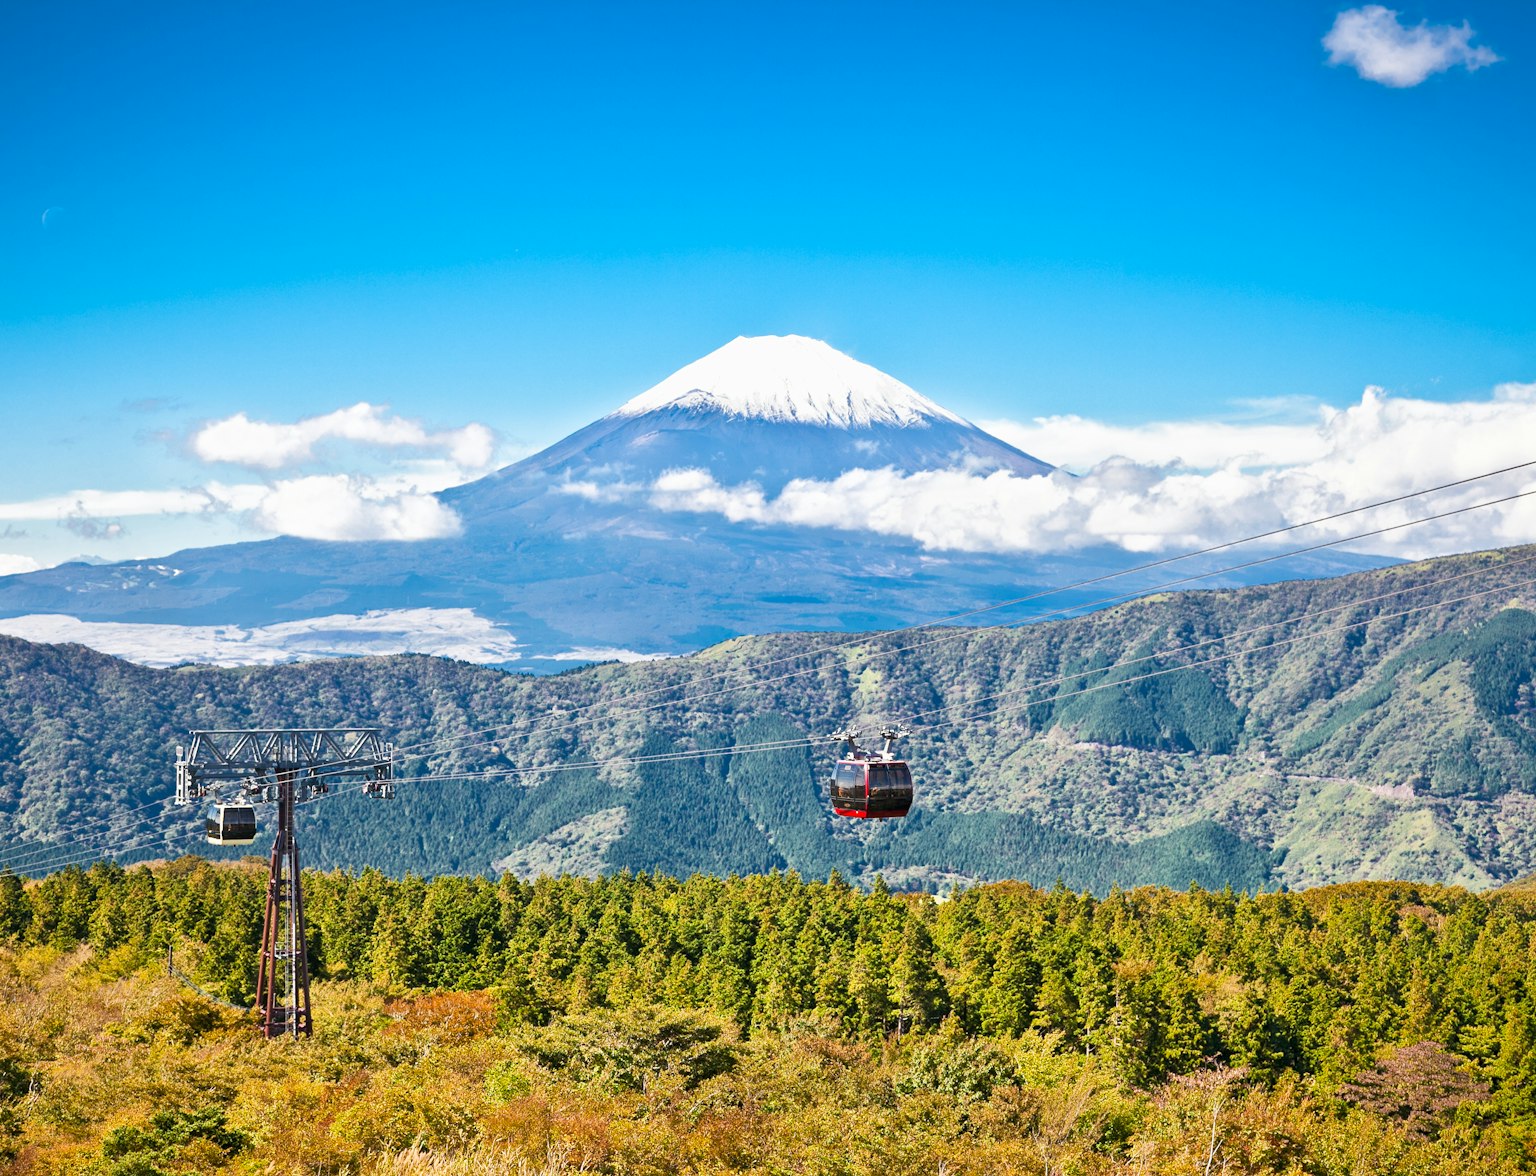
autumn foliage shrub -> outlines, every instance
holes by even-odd
[[[495,1002],[489,994],[482,992],[439,992],[417,997],[390,1001],[384,1007],[392,1022],[384,1031],[386,1036],[425,1038],[444,1046],[455,1045],[491,1035],[497,1028],[498,1015]]]
[[[315,877],[314,1038],[264,1043],[243,1014],[207,1000],[165,973],[163,945],[175,936],[177,959],[208,992],[240,988],[246,915],[260,916],[259,874],[179,863],[157,869],[86,871],[27,885],[0,946],[0,1167],[22,1176],[234,1170],[320,1176],[623,1173],[805,1172],[840,1176],[1251,1173],[1275,1176],[1499,1176],[1536,1167],[1536,991],[1527,988],[1536,951],[1536,906],[1441,888],[1374,883],[1292,895],[1141,891],[1096,897],[1015,885],[976,888],[945,901],[775,875],[736,879],[621,876],[536,882]]]

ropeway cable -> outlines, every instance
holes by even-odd
[[[1324,545],[1316,545],[1308,550],[1316,550],[1316,547],[1326,547],[1326,545],[1335,545],[1340,542],[1350,542],[1357,537],[1368,537],[1374,534],[1381,534],[1420,524],[1429,520],[1441,519],[1441,517],[1448,517],[1466,513],[1469,511],[1480,510],[1491,505],[1498,505],[1516,497],[1523,497],[1536,492],[1536,491],[1524,491],[1524,493],[1493,500],[1480,504],[1470,505],[1470,507],[1462,507],[1457,510],[1449,511],[1420,519],[1410,520],[1401,524],[1393,524],[1392,527],[1376,528],[1376,531],[1371,531],[1363,536],[1352,536],[1339,540],[1333,540],[1329,543],[1324,543]],[[38,857],[48,858],[50,853],[55,846],[47,846],[49,847],[38,846],[17,858],[13,858],[0,865],[0,869],[13,869],[11,870],[23,869],[36,870],[40,864],[37,860]],[[596,761],[579,761],[570,765],[559,768],[559,771],[574,771],[585,766],[590,766],[594,763],[622,763],[622,765],[634,765],[634,763],[649,763],[657,757],[611,757],[606,760]],[[422,775],[422,777],[402,777],[402,780],[415,781],[443,780],[465,780],[465,778],[479,778],[482,774],[473,774],[473,771],[466,774],[452,774]],[[1324,609],[1321,614],[1329,613],[1329,611],[1338,611],[1338,608],[1352,608],[1352,606],[1358,606],[1362,603],[1371,603],[1377,600],[1403,593],[1406,591],[1414,591],[1421,586],[1426,585],[1416,585],[1391,593],[1383,594],[1377,597],[1366,597],[1366,599],[1358,600],[1347,605],[1342,605],[1334,609]],[[941,640],[973,639],[978,632],[973,629],[963,629],[960,633],[954,634],[946,634]],[[776,679],[769,679],[764,682],[755,683],[757,685],[770,685],[777,680],[782,680],[788,677],[798,676],[807,672],[813,672],[821,666],[809,666],[801,671],[796,671],[796,674],[787,674]],[[1463,573],[1458,576],[1448,577],[1444,577],[1431,583],[1447,583],[1457,579],[1461,579],[1472,574],[1479,574],[1483,570],[1474,570],[1469,573]],[[913,648],[922,648],[923,645],[930,645],[935,642],[928,642],[917,645],[901,646],[886,652],[905,652]],[[147,808],[153,808],[159,804],[164,804],[170,798],[161,798],[161,800],[149,801],[138,808],[142,809]],[[1297,623],[1314,614],[1303,614],[1303,616],[1295,617],[1287,622],[1275,622],[1278,623]],[[156,818],[153,817],[147,817],[133,823],[129,827],[136,825],[141,826]],[[1287,556],[1270,556],[1260,560],[1256,560],[1256,562],[1269,562],[1274,559],[1282,559]],[[1519,563],[1524,563],[1526,560],[1518,560],[1518,562],[1510,563],[1505,563],[1504,567],[1519,567]],[[93,835],[88,835],[89,840],[100,840],[100,838],[110,834],[97,834]],[[804,740],[790,740],[790,742],[785,743],[789,746],[798,745]],[[682,754],[669,754],[659,758],[673,757],[673,755],[691,755],[689,751]],[[726,754],[728,752],[718,751],[716,752],[702,752],[702,754]],[[522,772],[529,771],[544,771],[544,769],[517,769]],[[328,773],[325,771],[320,771],[318,777],[323,777]],[[737,691],[741,686],[733,686],[730,691]],[[134,809],[132,809],[123,815],[133,814]],[[1229,634],[1229,637],[1241,636],[1241,634]],[[828,652],[828,649],[821,649],[816,652]],[[85,838],[77,838],[77,844]],[[1186,579],[1197,579],[1197,577],[1186,577]],[[703,695],[703,697],[714,697],[714,695]],[[997,626],[997,628],[1006,628],[1006,626]],[[665,703],[665,705],[674,705],[674,703]],[[1217,573],[1208,573],[1211,574],[1221,574],[1219,570]],[[982,629],[982,633],[985,633],[986,629]],[[332,774],[339,774],[339,772],[332,772]],[[655,708],[644,708],[647,709],[657,709]],[[800,654],[800,656],[805,656],[805,654]],[[1051,683],[1046,683],[1046,685],[1051,685]],[[919,717],[919,715],[914,715],[914,717]],[[459,748],[460,750],[469,748]]]
[[[1087,604],[1079,604],[1058,612],[1081,612],[1193,581],[1244,569],[1383,534],[1497,505],[1536,494],[1534,489],[1455,509],[1414,519],[1286,552],[1274,554],[1240,564],[1180,578],[1161,585],[1139,589],[1135,592]],[[1150,567],[1165,565],[1212,551],[1238,546],[1252,541],[1382,506],[1495,476],[1534,465],[1534,461],[1495,471],[1375,503],[1319,519],[1232,541],[1201,551],[1166,558],[1143,566]],[[987,632],[988,628],[976,629],[965,629],[926,641],[884,650],[872,656],[888,656],[951,640],[972,639],[980,632]],[[35,856],[47,856],[48,849],[37,847],[0,864],[0,869],[36,869]],[[790,655],[762,664],[771,665],[817,654],[824,654],[864,639],[858,637]],[[669,701],[638,709],[621,704],[604,706],[605,713],[644,713],[680,704],[681,700]],[[823,667],[813,665],[792,672],[756,682],[751,685],[761,686],[814,672]],[[739,684],[692,698],[696,702],[740,690],[744,685]],[[316,774],[322,778],[327,775],[343,774],[343,765],[320,765]],[[1111,573],[1078,582],[1082,584],[1109,580],[1139,569],[1127,569],[1123,572]],[[119,814],[123,816],[165,803],[169,797],[151,801]],[[1003,625],[988,627],[992,629],[1007,628],[1026,623],[1038,623],[1043,617],[1033,617]],[[466,751],[495,742],[488,740],[479,744],[465,744],[461,742],[450,750]],[[936,621],[920,626],[911,626],[903,630],[887,631],[897,633],[921,630],[943,623]],[[1022,599],[1031,599],[1070,589],[1076,585],[1066,585]],[[447,743],[471,737],[472,733],[434,742]],[[411,777],[402,779],[426,780],[436,778],[465,778],[459,775],[443,777]],[[651,694],[676,690],[676,684],[645,693]],[[1005,605],[998,605],[961,615],[973,615]],[[588,712],[602,704],[595,702],[581,709]],[[621,761],[602,761],[607,762],[647,762],[632,757]],[[155,818],[145,818],[130,825],[143,825]],[[425,753],[416,753],[402,758],[425,758]],[[433,741],[406,746],[414,747],[430,746]],[[574,716],[565,727],[575,726],[576,720]],[[104,835],[99,833],[87,837],[97,839]],[[504,728],[488,728],[481,732],[498,730]],[[502,725],[508,728],[517,724]],[[335,771],[326,771],[333,766]]]
[[[1216,645],[1334,613],[1344,612],[1410,592],[1430,588],[1484,573],[1489,569],[1478,569],[1460,575],[1343,603],[1290,618],[1279,620],[1097,667],[1072,673],[915,713],[908,717],[916,719],[1023,693],[1033,693],[1050,686],[1111,673],[1117,670]],[[1382,620],[1395,619],[1433,607],[1438,603],[1453,604],[1520,588],[1536,582],[1534,577],[1437,602],[1391,613],[1378,613],[1364,620],[1341,626],[1333,626],[1273,643],[1236,651],[1235,656],[1281,647],[1311,637],[1346,631]],[[1534,555],[1501,565],[1500,571],[1536,562]],[[1159,671],[1159,674],[1211,664],[1207,661],[1197,661]],[[1074,691],[1067,694],[1030,702],[1029,706],[1075,696],[1088,691]],[[1094,686],[1120,685],[1143,680],[1142,676]]]
[[[1534,459],[1252,535],[1065,584],[924,623],[881,631],[884,636],[918,632],[997,610],[1244,545],[1536,466]],[[1536,493],[1530,490],[1503,497],[1191,575],[1091,602],[1074,604],[989,628],[1002,629],[1088,611],[1187,584],[1237,572],[1520,499]],[[500,742],[494,733],[508,734],[537,720],[524,718],[474,731],[394,746],[397,758],[426,758],[430,750],[471,751]],[[675,698],[636,708],[636,700],[686,690],[688,683],[673,683],[647,689],[619,703],[597,700],[576,708],[559,726],[543,728],[552,732],[568,730],[591,721],[590,712],[644,714],[681,704],[685,699]],[[763,669],[859,644],[868,636],[860,634],[768,660],[720,670],[719,677]],[[963,630],[926,641],[869,653],[868,658],[892,656],[937,643],[972,638],[977,630]],[[814,665],[751,683],[760,686],[804,676],[822,668]],[[728,695],[743,687],[736,683],[687,700],[697,702]],[[314,767],[322,774],[334,764]]]
[[[398,783],[406,785],[435,782],[468,781],[593,769],[610,765],[642,764],[765,752],[795,747],[809,747],[828,742],[828,737],[807,737],[728,747],[704,748],[645,756],[618,756],[541,766],[492,769],[471,773],[452,773],[400,778]],[[1052,702],[1083,694],[1211,664],[1307,640],[1348,631],[1375,623],[1525,587],[1536,582],[1535,577],[1393,612],[1379,613],[1363,620],[1328,627],[1261,646],[1231,651],[1206,659],[1167,668],[1145,675],[1103,683],[1050,697]],[[1401,594],[1439,586],[1443,581],[1437,581],[1296,616],[1265,625],[1084,671],[1043,680],[1029,686],[918,713],[915,718],[968,707],[1006,695],[1039,690],[1092,675],[1107,674],[1114,670],[1286,625],[1290,625]],[[922,725],[912,730],[930,730],[954,724],[959,719]],[[1039,699],[1019,705],[1023,707],[1039,705]],[[1001,707],[987,713],[1000,713],[1010,708]],[[1520,563],[1536,562],[1536,555]]]
[[[1310,639],[1364,627],[1378,620],[1390,620],[1433,608],[1530,586],[1536,583],[1536,576],[1524,580],[1441,602],[1423,605],[1393,613],[1380,614],[1369,619],[1331,627],[1316,632],[1292,636],[1263,645],[1228,652],[1181,665],[1168,667],[1113,682],[1101,682],[1043,700],[1053,702],[1099,691],[1124,686],[1170,674],[1203,667],[1295,644]],[[1040,704],[1040,699],[997,707],[980,715],[968,716],[973,720],[1023,709]],[[950,725],[960,720],[946,720],[919,726],[913,730],[930,730]],[[1106,671],[1116,667],[1105,667]]]
[[[1343,632],[1389,620],[1529,586],[1536,582],[1533,577],[1389,613],[1378,613],[1362,620],[1328,627],[1255,647],[1228,651],[1198,661],[1167,667],[1129,678],[1092,684],[1045,700],[1053,703],[1086,694],[1118,687]],[[644,756],[614,757],[584,762],[399,779],[400,784],[467,782],[527,775],[545,775],[617,764],[652,763],[727,756],[756,754],[826,743],[826,738],[800,737],[732,747],[709,748]],[[1452,580],[1466,578],[1466,574],[1409,587],[1394,593],[1350,602],[1170,650],[1040,682],[1017,691],[1009,691],[920,713],[917,717],[967,708],[1009,694],[1040,689],[1091,674],[1108,674],[1119,668],[1288,624],[1292,624],[1403,593],[1435,587]],[[82,861],[178,843],[197,837],[196,831],[167,839],[157,832],[124,844],[67,853],[36,867],[46,873]],[[973,720],[1039,705],[1042,700],[1030,700],[992,708],[983,714],[968,716]],[[296,806],[313,804],[347,790],[338,785],[327,791],[296,802]],[[959,717],[916,726],[913,731],[929,731],[961,722]],[[1507,567],[1536,561],[1534,556]]]
[[[122,824],[122,818],[167,804],[173,799],[172,795],[166,795],[111,814],[110,824],[118,827],[80,835],[65,842],[43,843],[19,850],[16,854],[0,859],[0,871],[17,873],[30,868],[33,859],[46,856],[62,844],[83,844],[106,837],[118,836],[125,829],[132,829],[160,819],[159,815],[153,814]]]
[[[1139,598],[1145,595],[1311,553],[1536,495],[1536,488],[1503,497],[1386,526],[1233,565],[1189,575],[1087,603],[1078,603],[1017,621],[975,629],[963,629],[904,646],[895,646],[870,654],[866,660],[890,656],[956,640],[972,639],[978,633],[1040,623],[1051,618],[1081,613]],[[581,716],[599,708],[605,717],[614,713],[646,714],[688,702],[695,703],[733,693],[744,687],[739,683],[685,699],[675,698],[637,708],[630,704],[637,698],[686,689],[686,682],[654,688],[617,704],[595,701],[577,709],[562,725],[544,729],[551,732],[569,730],[581,722],[591,722]],[[499,740],[493,736],[474,742],[462,741],[496,732],[506,733],[531,720],[523,719],[451,737],[395,746],[400,759],[424,758],[430,753],[411,749],[436,747],[445,751],[467,751],[494,745]],[[830,643],[758,664],[765,667],[833,651],[867,639],[867,634],[843,641]],[[814,673],[823,667],[814,664],[748,684],[761,687]],[[1087,584],[1106,580],[1130,571],[1114,573],[1037,594],[1033,599]],[[923,630],[944,622],[932,622],[919,626],[883,631],[881,636]],[[1269,531],[1263,535],[1230,542],[1221,546],[1230,547],[1278,533]],[[1203,552],[1161,560],[1146,567],[1165,565]],[[721,672],[732,673],[753,668],[749,665]],[[1387,505],[1402,499],[1391,499],[1375,505]]]
[[[169,847],[196,840],[204,835],[202,829],[193,829],[180,833],[166,834],[163,830],[155,829],[134,835],[126,841],[88,849],[70,849],[71,843],[64,843],[55,847],[59,852],[44,863],[28,867],[36,876],[83,863],[105,860],[143,851],[155,850],[163,846]],[[327,791],[294,801],[295,809],[362,788],[358,785],[330,785]],[[0,872],[11,872],[9,867],[0,867]]]
[[[1039,599],[1317,525],[1536,465],[1533,460],[1284,527],[1047,589],[1032,594],[924,623],[882,631],[885,635],[920,631],[1022,603]],[[1526,492],[1376,530],[1369,531],[1150,586],[1090,604],[1077,604],[994,627],[1003,628],[1029,623],[1035,623],[1186,584],[1369,538],[1397,529],[1511,501],[1534,492]],[[469,750],[494,743],[495,739],[466,744],[461,742],[478,734],[510,731],[529,720],[523,719],[460,735],[396,746],[397,752],[411,753],[421,748]],[[755,664],[764,668],[860,643],[863,634]],[[630,700],[676,691],[686,684],[669,684],[641,692]],[[575,725],[583,714],[602,705],[595,702],[579,708],[561,730]],[[642,713],[674,704],[669,701],[636,711],[633,707],[624,708],[626,713]],[[735,687],[726,687],[712,694],[694,697],[694,702],[728,692]],[[917,645],[882,651],[877,657],[922,646]],[[798,671],[769,681],[797,676],[808,671]],[[734,673],[749,666],[722,670],[720,674]],[[615,709],[611,706],[603,706],[605,714]]]

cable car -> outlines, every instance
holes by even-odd
[[[206,841],[215,845],[249,845],[256,839],[257,825],[255,809],[251,805],[214,803],[208,810],[205,822]]]
[[[891,750],[894,740],[907,733],[903,730],[887,728],[879,732],[885,747],[879,752],[862,751],[857,744],[857,730],[839,732],[835,738],[848,740],[848,753],[839,757],[829,786],[830,798],[834,812],[841,816],[862,819],[884,819],[904,817],[910,810],[914,793],[912,775],[907,763],[894,757]]]

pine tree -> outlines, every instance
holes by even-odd
[[[936,1025],[949,1009],[942,981],[935,966],[933,941],[927,929],[918,918],[910,916],[902,933],[901,944],[892,968],[890,984],[890,998],[895,1012],[914,1028]]]
[[[0,871],[0,940],[13,940],[19,937],[32,921],[32,911],[21,878],[8,870]]]

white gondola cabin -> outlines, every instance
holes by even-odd
[[[208,810],[205,822],[206,841],[215,845],[249,845],[256,839],[257,823],[255,809],[251,805],[214,803]]]

